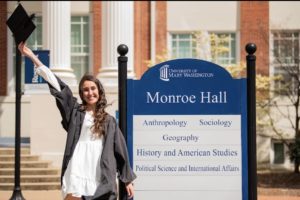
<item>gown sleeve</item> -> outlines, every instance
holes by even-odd
[[[115,120],[114,118],[113,122],[115,127],[114,146],[115,155],[117,163],[117,170],[119,174],[119,178],[122,182],[126,184],[132,182],[136,177],[130,165],[130,163],[128,154],[127,147],[124,137]]]
[[[66,84],[59,78],[55,75],[51,71],[48,67],[44,66],[41,66],[36,69],[38,74],[42,76],[48,84],[50,90],[50,94],[54,96],[56,100],[56,104],[60,112],[62,119],[61,123],[62,123],[63,128],[67,131],[68,131],[70,119],[71,119],[72,112],[75,107],[79,105],[76,98],[74,97],[72,92],[68,85]]]
[[[46,81],[54,87],[57,91],[61,91],[58,81],[55,76],[48,67],[47,67],[43,65],[44,66],[37,67],[35,68],[38,75],[42,76],[45,81]]]

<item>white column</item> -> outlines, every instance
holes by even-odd
[[[150,19],[151,21],[150,20],[151,28],[151,59],[152,63],[155,64],[156,62],[156,3],[155,1],[151,1],[150,3],[151,15]]]
[[[43,16],[43,48],[49,50],[50,50],[50,67],[53,72],[70,86],[74,86],[77,85],[77,81],[72,69],[70,60],[71,56],[71,51],[70,40],[71,34],[70,30],[71,26],[71,8],[70,1],[43,1],[43,8],[42,12]]]
[[[133,56],[134,50],[134,2],[132,1],[103,1],[102,4],[102,65],[99,71],[98,77],[101,81],[105,87],[117,87],[118,83],[118,56],[117,47],[121,44],[125,44],[128,46],[129,50],[126,56],[128,57],[128,61],[127,68],[128,66],[127,78],[133,78],[134,76]]]

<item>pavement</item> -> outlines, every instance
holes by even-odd
[[[61,191],[59,190],[39,191],[33,191],[25,190],[21,192],[25,200],[62,200]],[[258,200],[300,200],[300,196],[287,196],[275,195],[277,196],[269,195],[262,195],[264,196],[259,195],[258,198]],[[12,191],[0,191],[0,200],[8,200],[10,199],[12,195]]]
[[[61,190],[52,190],[38,191],[22,190],[22,194],[25,200],[62,200]],[[9,200],[12,196],[12,191],[0,191],[0,200]]]
[[[258,196],[258,200],[300,200],[300,197],[292,196]]]

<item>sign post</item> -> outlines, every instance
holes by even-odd
[[[248,189],[248,157],[247,112],[247,83],[245,78],[235,79],[222,67],[206,61],[193,59],[178,59],[165,62],[152,67],[142,76],[141,80],[128,80],[127,91],[128,135],[127,141],[133,168],[138,177],[135,183],[135,200],[149,200],[154,198],[158,200],[170,199],[174,200],[191,199],[198,197],[211,200],[249,200]]]
[[[256,57],[254,54],[256,50],[256,45],[252,43],[250,43],[246,45],[246,50],[248,54],[246,57],[247,63],[247,93],[248,101],[247,105],[248,111],[248,141],[249,139],[248,146],[248,150],[249,166],[248,164],[249,172],[248,174],[249,178],[249,199],[252,200],[256,200],[257,198],[257,183],[256,150],[256,78],[255,80],[256,72]]]
[[[127,113],[126,109],[127,101],[126,95],[127,93],[127,63],[128,59],[126,55],[128,51],[128,47],[124,44],[122,44],[118,46],[117,50],[120,55],[118,58],[118,94],[119,98],[118,109],[118,121],[119,127],[123,135],[124,135],[125,141],[127,141],[127,117],[126,113]],[[119,200],[127,200],[127,195],[125,185],[122,181],[119,181]]]

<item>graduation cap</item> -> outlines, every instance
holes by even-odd
[[[34,14],[33,14],[30,16],[29,17],[22,5],[19,3],[17,7],[9,18],[6,22],[6,23],[12,32],[15,39],[15,41],[17,45],[21,42],[25,42],[27,39],[29,37],[36,27],[32,20],[34,18]]]

